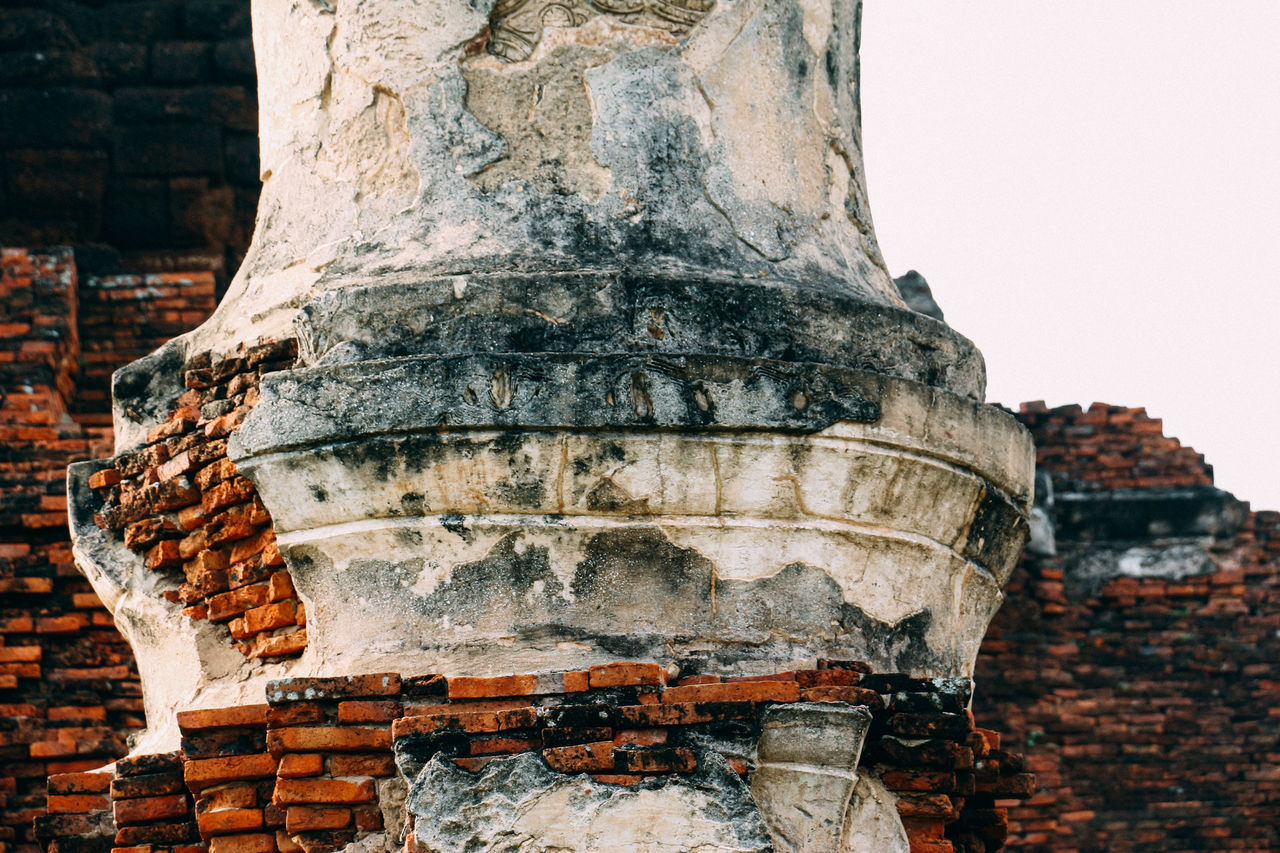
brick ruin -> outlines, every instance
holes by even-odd
[[[138,675],[129,646],[114,628],[112,617],[74,564],[66,527],[65,467],[71,462],[110,453],[112,431],[103,388],[103,374],[156,347],[197,318],[207,317],[214,308],[214,281],[210,273],[80,278],[70,250],[34,253],[6,248],[0,256],[0,298],[4,306],[0,367],[3,377],[3,508],[0,517],[0,632],[0,703],[3,707],[0,838],[6,849],[36,849],[33,821],[46,813],[46,779],[51,775],[94,770],[125,754],[129,735],[145,725]],[[97,823],[68,825],[67,835],[97,831]],[[56,784],[48,793],[59,796]]]
[[[740,735],[760,707],[738,697],[676,724],[572,727],[562,735],[544,709],[531,727],[498,711],[589,705],[590,693],[547,688],[548,678],[481,680],[451,700],[446,678],[405,678],[371,689],[348,685],[316,701],[288,701],[283,691],[264,693],[262,705],[187,714],[181,720],[187,754],[148,756],[99,770],[126,753],[128,736],[143,727],[142,702],[130,651],[72,562],[63,524],[61,465],[101,454],[111,431],[88,411],[71,420],[81,378],[68,339],[109,354],[113,344],[83,331],[108,328],[157,334],[125,341],[117,364],[163,339],[166,310],[212,310],[210,277],[173,278],[170,290],[114,287],[77,279],[69,254],[36,255],[10,250],[4,256],[5,315],[29,326],[9,329],[4,427],[7,447],[2,699],[5,711],[3,842],[6,850],[32,851],[56,838],[56,848],[103,850],[132,843],[153,827],[202,850],[201,827],[209,837],[270,835],[285,850],[289,809],[314,840],[381,829],[382,814],[370,802],[272,806],[275,779],[369,778],[350,798],[359,800],[394,773],[391,728],[396,719],[443,713],[450,702],[491,716],[468,718],[438,747],[461,760],[553,747],[601,773],[618,745],[677,746],[693,732],[721,729]],[[1280,513],[1249,512],[1210,539],[1208,571],[1178,579],[1119,577],[1079,589],[1066,574],[1080,557],[1114,547],[1105,513],[1075,527],[1057,526],[1053,553],[1025,553],[979,654],[974,711],[979,739],[952,733],[922,750],[887,752],[889,731],[865,750],[865,765],[881,775],[917,825],[913,849],[928,850],[960,836],[958,802],[970,811],[966,824],[992,841],[1002,822],[973,811],[982,800],[966,794],[967,751],[1007,748],[999,773],[1034,772],[1035,785],[991,796],[991,807],[1009,814],[1007,848],[1024,850],[1275,849],[1280,797],[1274,773],[1280,738],[1275,722],[1276,566],[1280,559]],[[1038,461],[1058,499],[1067,494],[1171,496],[1189,488],[1211,498],[1212,468],[1139,409],[1098,406],[1053,409],[1029,403],[1017,415],[1036,437]],[[854,668],[785,674],[798,683],[830,685],[827,694],[879,708],[911,703],[891,676],[877,683]],[[311,727],[335,739],[326,747],[267,749],[268,727]],[[183,762],[223,759],[239,779],[186,782]],[[120,295],[114,310],[144,321],[114,324],[85,298],[102,291]],[[376,750],[333,735],[333,726],[381,730]],[[625,686],[659,697],[670,674],[637,665],[650,684]],[[714,676],[679,675],[670,685],[718,682]],[[111,800],[138,801],[115,820]],[[1125,543],[1168,537],[1128,534]]]
[[[1252,510],[1212,487],[1212,470],[1197,453],[1162,432],[1161,422],[1139,409],[1099,405],[1054,408],[1028,403],[1018,414],[1037,440],[1039,463],[1051,485],[1054,547],[1031,547],[1006,587],[1007,601],[993,622],[978,660],[976,715],[983,725],[999,726],[1038,778],[1036,795],[1010,808],[1011,846],[1029,850],[1271,850],[1280,848],[1280,718],[1275,664],[1280,652],[1280,512]]]
[[[402,358],[437,347],[381,293],[390,325],[349,296],[313,306],[300,338],[286,325],[150,359],[146,371],[171,377],[156,409],[126,381],[113,451],[108,375],[210,317],[216,286],[244,255],[257,198],[256,121],[246,2],[154,1],[117,15],[112,5],[3,12],[4,102],[30,118],[5,130],[4,241],[79,243],[80,274],[69,252],[6,250],[3,258],[5,494],[0,563],[0,705],[5,709],[0,771],[0,850],[264,853],[451,843],[443,790],[491,790],[518,797],[586,772],[597,799],[622,812],[618,795],[702,797],[737,810],[737,847],[764,844],[788,817],[772,810],[765,828],[746,803],[770,801],[771,769],[799,760],[859,775],[855,803],[886,804],[905,834],[862,841],[866,849],[955,850],[1025,850],[1280,849],[1280,719],[1275,712],[1277,514],[1246,509],[1212,486],[1212,469],[1138,409],[1024,406],[1015,416],[1034,435],[1039,476],[1034,540],[1004,589],[1008,598],[983,641],[973,676],[924,677],[929,665],[893,649],[748,666],[698,653],[669,658],[613,652],[572,666],[465,665],[433,671],[390,657],[385,667],[312,664],[339,651],[322,637],[308,655],[306,585],[317,555],[296,532],[330,517],[321,494],[335,482],[330,459],[295,457],[293,467],[310,470],[298,519],[270,518],[283,499],[258,494],[259,462],[228,458],[228,443],[263,395],[288,404],[279,376],[324,362],[359,385],[359,359]],[[152,689],[144,708],[138,665],[98,596],[76,569],[66,531],[65,466],[84,459],[85,524],[121,546],[147,582],[134,611],[182,624],[182,636],[248,675],[246,685],[191,703]],[[585,483],[580,505],[608,517],[644,510],[619,458],[611,475]],[[463,401],[512,405],[530,370],[512,358],[463,385]],[[641,288],[645,334],[658,342],[690,340],[676,320],[690,295],[666,301]],[[849,731],[861,750],[814,749],[768,738],[777,729]],[[653,409],[667,366],[618,390],[653,424]],[[725,389],[706,375],[683,379],[706,428]],[[566,347],[542,328],[483,329],[517,351],[532,337],[551,351]],[[395,495],[394,516],[415,516],[440,495],[415,490]],[[1013,517],[992,505],[965,527],[993,535]],[[1013,559],[974,538],[960,544],[980,566]],[[385,459],[441,452],[432,443],[384,444]],[[910,378],[938,388],[963,383],[933,364]],[[791,405],[840,400],[786,388]],[[74,133],[51,135],[55,115],[75,114]],[[472,321],[457,314],[439,319],[464,339]],[[528,310],[553,319],[564,303],[551,300]],[[121,618],[126,637],[138,644],[140,619]],[[479,93],[499,65],[468,78]],[[187,657],[169,666],[199,670],[208,660]],[[463,514],[445,528],[474,535]],[[506,474],[527,488],[533,467]],[[732,609],[734,585],[712,589]],[[309,412],[285,412],[307,428]]]

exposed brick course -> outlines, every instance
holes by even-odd
[[[389,673],[347,677],[283,679],[267,685],[268,704],[181,713],[184,753],[133,757],[121,763],[111,789],[123,791],[133,780],[137,797],[114,805],[121,825],[115,841],[120,846],[138,821],[147,820],[156,837],[194,828],[212,851],[251,849],[274,853],[332,851],[383,827],[377,782],[396,773],[393,741],[400,741],[415,761],[440,754],[472,773],[500,756],[537,751],[554,771],[589,774],[604,784],[634,785],[656,776],[694,772],[709,734],[731,766],[744,776],[752,773],[761,713],[771,703],[797,701],[799,683],[821,683],[824,672],[865,673],[867,668],[828,668],[731,681],[712,676],[689,676],[691,684],[664,686],[668,673],[649,663],[621,662],[599,670],[611,674],[605,681],[635,682],[575,689],[590,679],[589,671],[486,678],[426,676],[405,678]],[[1019,756],[1000,751],[997,736],[974,728],[966,707],[971,687],[966,680],[928,680],[891,675],[862,678],[887,691],[832,695],[823,702],[874,698],[872,724],[860,770],[876,775],[896,796],[915,851],[996,850],[1004,837],[1006,812],[997,802],[1030,795],[1032,782]],[[665,701],[668,694],[687,698],[689,688],[730,688],[737,701]],[[495,700],[475,699],[473,694],[550,684],[568,685],[560,689]],[[176,791],[162,782],[180,766],[188,790]],[[91,806],[104,803],[102,782],[87,780]],[[209,744],[217,757],[192,756]],[[177,850],[178,841],[144,842]],[[411,698],[437,699],[433,704],[412,704]],[[59,784],[68,791],[78,783],[70,779]],[[905,739],[894,728],[915,733]]]
[[[174,595],[188,617],[225,624],[230,640],[248,657],[270,659],[298,655],[306,646],[305,615],[274,539],[270,517],[250,481],[236,474],[234,465],[226,457],[226,436],[235,431],[256,401],[260,374],[289,367],[297,349],[293,341],[267,341],[219,359],[205,353],[192,358],[182,369],[188,391],[181,395],[166,421],[149,432],[147,445],[116,457],[93,484],[104,504],[95,517],[101,527],[118,533],[128,548],[144,555],[146,568],[186,578]]]

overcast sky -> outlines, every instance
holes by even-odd
[[[1016,0],[866,0],[862,49],[864,138],[871,205],[882,250],[895,276],[915,267],[927,278],[950,324],[976,342],[987,359],[990,402],[1107,403],[1146,407],[1171,433],[1207,456],[1219,485],[1261,509],[1280,509],[1280,41],[1280,0],[1073,0],[1069,3]]]

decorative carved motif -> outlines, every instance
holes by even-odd
[[[682,34],[703,19],[714,5],[714,0],[499,0],[493,11],[488,52],[507,61],[522,61],[533,53],[545,29],[552,27],[576,27],[601,14],[618,16],[625,22],[664,29],[676,34]]]

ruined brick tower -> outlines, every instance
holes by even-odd
[[[876,249],[861,168],[857,90],[858,2],[501,2],[497,4],[259,0],[254,7],[264,185],[254,243],[225,300],[211,320],[114,376],[116,457],[70,470],[75,556],[135,650],[149,729],[111,778],[115,846],[238,851],[407,850],[987,850],[1004,840],[999,798],[1027,793],[1027,779],[968,714],[973,659],[1026,535],[1034,458],[1029,436],[1008,414],[985,405],[982,357],[966,338],[903,305]]]

